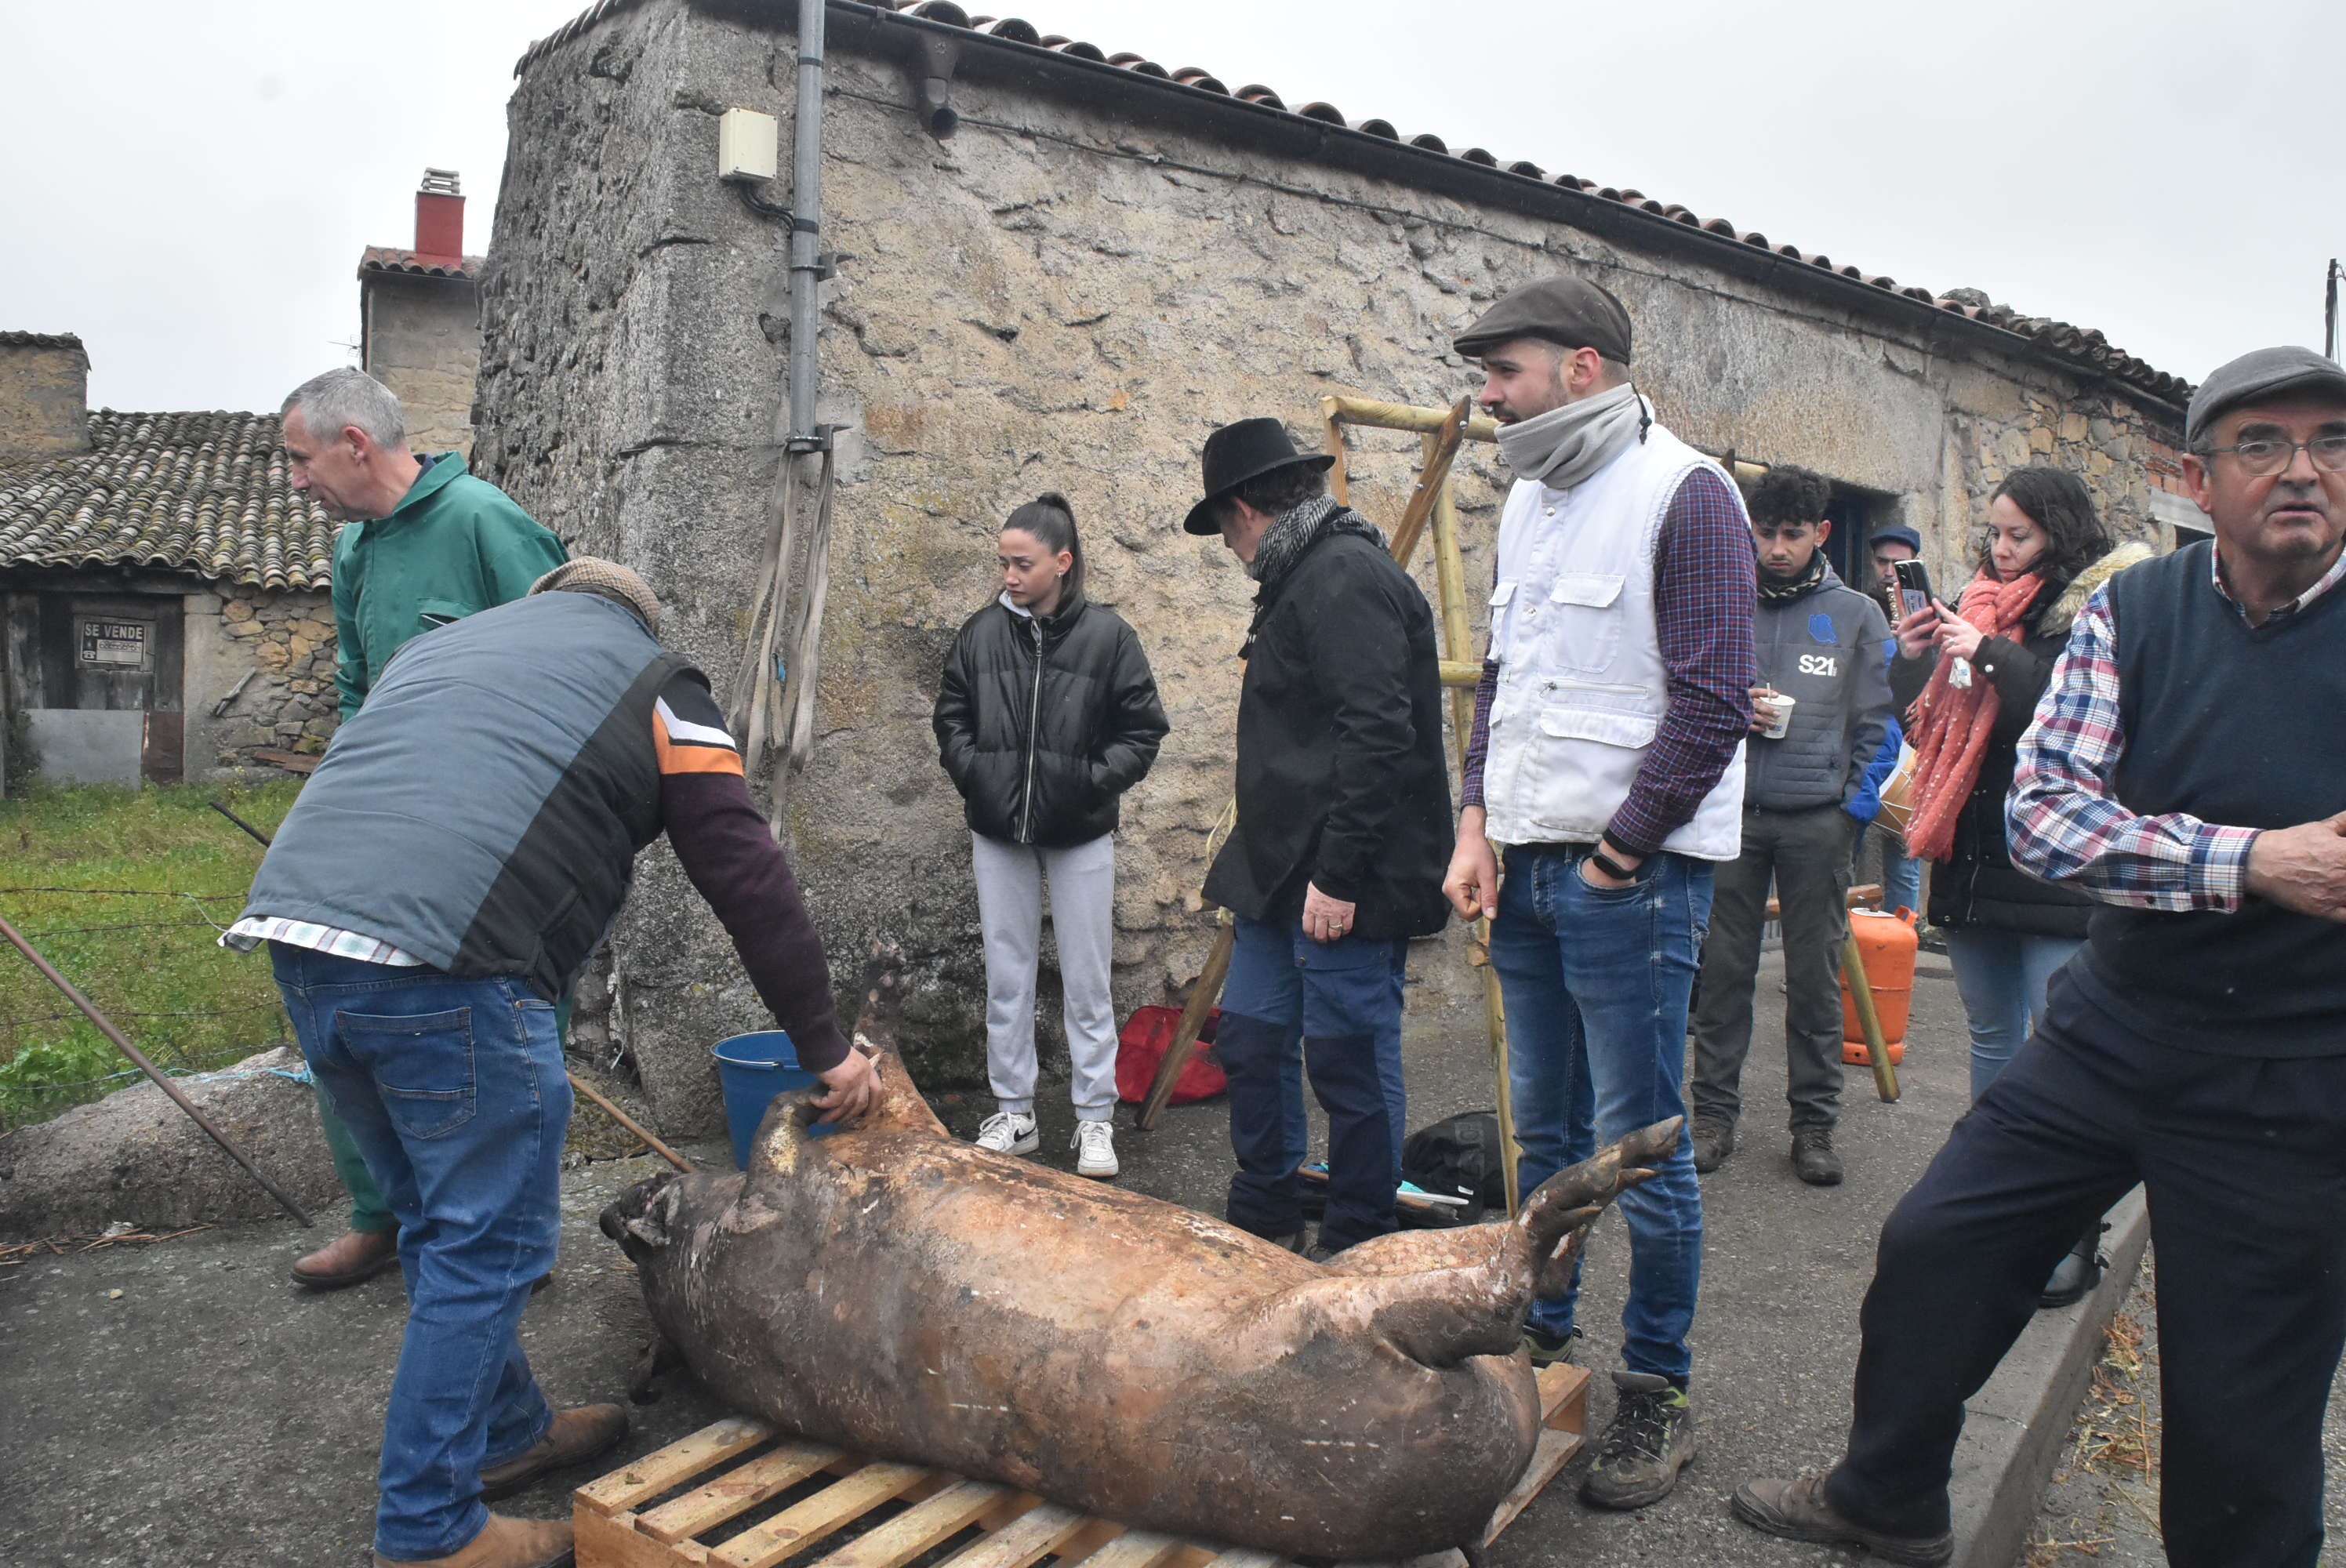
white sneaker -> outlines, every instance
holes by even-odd
[[[1120,1168],[1114,1150],[1112,1124],[1107,1121],[1078,1121],[1072,1145],[1078,1151],[1076,1173],[1086,1177],[1108,1179],[1117,1176]]]
[[[1019,1156],[1032,1154],[1039,1145],[1036,1119],[1033,1115],[999,1112],[984,1120],[975,1141],[978,1146],[998,1153]]]

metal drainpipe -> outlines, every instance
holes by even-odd
[[[792,209],[790,254],[790,425],[786,450],[794,453],[823,450],[830,444],[831,432],[816,424],[819,382],[819,285],[831,272],[819,250],[823,66],[826,0],[800,0],[798,10],[799,52],[796,80]]]

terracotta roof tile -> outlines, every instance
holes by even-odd
[[[372,246],[365,248],[358,270],[362,279],[370,273],[393,273],[403,276],[478,280],[487,260],[481,256],[465,256],[451,266],[444,259],[424,259],[413,250]]]
[[[85,346],[76,333],[51,334],[12,330],[0,331],[0,346],[57,349],[81,349]]]
[[[1698,230],[1735,239],[1917,302],[1927,302],[2029,339],[2041,351],[2181,405],[2192,394],[2192,384],[2108,345],[2101,333],[2058,321],[2026,317],[1962,289],[1942,296],[1849,266],[1838,268],[1791,245],[1773,246],[1765,236],[1718,217],[1705,219],[1679,204],[1665,205],[1636,190],[1604,187],[1566,173],[1543,181],[1660,215]],[[942,25],[979,31],[997,39],[1116,66],[1229,97],[1225,84],[1198,66],[1170,72],[1134,53],[1107,54],[1095,45],[1042,32],[1020,18],[974,17],[950,0],[860,0],[873,10],[901,12]],[[1270,87],[1252,83],[1235,96],[1267,108],[1290,113],[1442,155],[1450,153],[1444,139],[1429,132],[1405,138],[1391,121],[1375,117],[1348,123],[1331,105],[1314,102],[1291,110]],[[597,0],[597,4],[525,51],[515,67],[518,76],[551,52],[644,0]],[[1504,162],[1478,147],[1452,156],[1529,179],[1543,180],[1539,166],[1525,161]]]
[[[91,451],[69,455],[0,461],[0,565],[64,567],[132,565],[181,570],[269,589],[327,587],[339,524],[288,485],[277,415],[225,412],[141,413],[100,410],[90,414]]]

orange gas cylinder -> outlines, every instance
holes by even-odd
[[[1902,1063],[1918,944],[1915,911],[1903,909],[1892,914],[1852,909],[1850,912],[1851,929],[1857,942],[1892,1063]],[[1871,1065],[1871,1058],[1845,977],[1841,983],[1844,1045],[1842,1058],[1847,1064]]]

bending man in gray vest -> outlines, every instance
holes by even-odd
[[[1885,1224],[1865,1305],[1848,1452],[1828,1474],[1745,1484],[1732,1504],[1747,1523],[1791,1539],[1862,1546],[1894,1563],[1936,1564],[1952,1555],[1948,1484],[1964,1408],[2034,1315],[2045,1276],[2078,1232],[2138,1181],[2145,1186],[2158,1267],[2164,1548],[2177,1568],[2313,1568],[2323,1543],[2323,1419],[2346,1326],[2346,370],[2308,350],[2283,347],[2250,353],[2210,373],[2187,413],[2184,474],[2216,537],[2124,571],[2089,598],[2021,744],[2006,815],[2014,865],[2099,899],[2086,947],[2053,977],[2044,1017]]]
[[[472,616],[405,647],[334,739],[261,864],[243,915],[223,941],[247,949],[267,941],[286,1009],[312,1072],[327,1087],[396,1217],[410,1317],[385,1418],[374,1561],[513,1568],[569,1560],[570,1525],[490,1515],[483,1503],[611,1446],[627,1430],[622,1409],[607,1403],[554,1412],[537,1388],[515,1332],[530,1288],[556,1260],[558,1166],[571,1103],[554,1006],[620,909],[638,853],[665,830],[689,876],[725,924],[754,986],[825,1087],[826,1119],[852,1118],[870,1107],[876,1080],[835,1023],[825,959],[787,865],[744,789],[741,761],[702,675],[656,640],[658,605],[638,575],[607,562],[579,559],[546,575],[525,599]]]
[[[1630,319],[1609,292],[1581,280],[1558,277],[1506,294],[1455,345],[1486,370],[1482,402],[1500,423],[1501,453],[1517,477],[1502,516],[1489,643],[1465,763],[1461,826],[1444,889],[1463,917],[1491,916],[1490,952],[1508,1016],[1513,1101],[1525,1190],[1632,1129],[1683,1113],[1686,1013],[1717,863],[1738,856],[1743,794],[1743,739],[1752,713],[1754,548],[1740,496],[1720,468],[1663,429],[1629,382]],[[1581,1488],[1586,1502],[1611,1508],[1639,1508],[1667,1494],[1693,1451],[1688,1339],[1698,1288],[1702,1211],[1688,1137],[1655,1176],[1620,1200],[1633,1250],[1617,1412]],[[1535,1364],[1566,1357],[1575,1329],[1577,1275],[1571,1291],[1534,1303],[1525,1334]],[[1492,845],[1505,849],[1504,882]]]
[[[1695,1021],[1694,1157],[1697,1173],[1714,1171],[1731,1153],[1740,1105],[1739,1077],[1752,1038],[1758,962],[1771,881],[1779,894],[1784,939],[1786,1054],[1791,1160],[1800,1180],[1817,1186],[1839,1184],[1844,1168],[1832,1143],[1842,1077],[1840,960],[1848,930],[1846,901],[1857,823],[1848,811],[1889,729],[1888,621],[1872,597],[1842,584],[1827,561],[1829,481],[1808,470],[1785,463],[1768,470],[1748,497],[1759,561],[1756,636],[1762,678],[1747,754],[1740,855],[1719,869]]]

